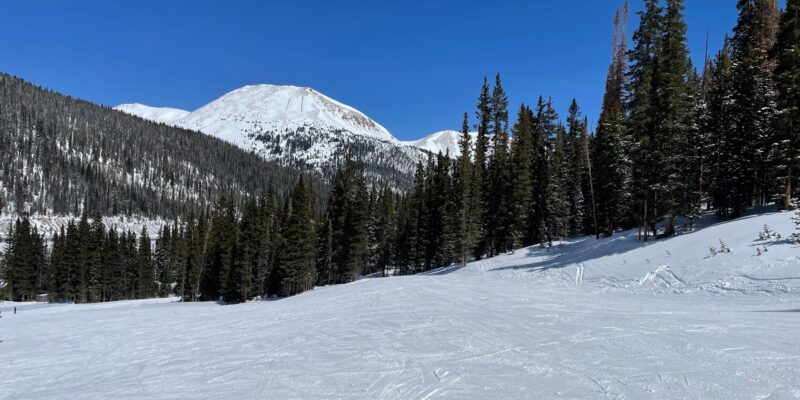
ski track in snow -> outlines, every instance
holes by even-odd
[[[40,307],[20,303],[16,317],[4,311],[13,303],[1,303],[0,338],[0,399],[216,399],[220,398],[273,399],[541,399],[556,398],[663,399],[667,398],[800,399],[800,311],[800,264],[797,247],[787,243],[770,245],[768,255],[755,257],[755,238],[763,223],[784,234],[791,233],[790,214],[769,214],[711,226],[698,232],[645,244],[637,243],[630,233],[599,241],[589,238],[560,243],[548,250],[537,247],[470,264],[465,268],[450,268],[414,276],[362,280],[351,284],[320,288],[288,299],[224,306],[211,303],[177,303],[170,299]],[[723,237],[735,252],[709,257],[708,248]]]

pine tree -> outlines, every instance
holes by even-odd
[[[450,169],[452,162],[450,158],[440,152],[437,156],[436,168],[432,178],[432,183],[429,187],[433,191],[431,195],[432,205],[432,236],[430,241],[433,246],[431,267],[435,268],[448,266],[454,262],[456,254],[455,231],[456,214],[455,203],[455,197]]]
[[[550,185],[549,180],[550,176],[549,167],[553,142],[556,135],[558,117],[552,106],[552,100],[546,101],[540,96],[537,103],[536,113],[533,119],[533,142],[534,149],[532,165],[533,169],[532,174],[533,183],[531,187],[533,191],[532,195],[532,203],[528,213],[527,220],[528,232],[526,232],[524,242],[528,244],[544,244],[552,239],[549,223],[550,217],[548,203]]]
[[[104,254],[104,248],[106,237],[105,225],[103,224],[103,220],[99,213],[96,213],[92,220],[89,249],[90,253],[88,260],[89,284],[89,301],[96,302],[105,301],[107,293],[106,282],[105,278],[106,268],[103,258]]]
[[[732,40],[733,82],[733,107],[736,126],[731,138],[732,146],[733,170],[728,172],[733,175],[734,190],[732,194],[732,213],[734,217],[741,215],[747,207],[753,204],[765,204],[770,191],[767,173],[769,161],[769,150],[772,145],[775,109],[775,92],[773,78],[774,60],[769,57],[769,53],[775,42],[778,23],[778,13],[776,0],[739,0],[737,4],[739,16]]]
[[[581,139],[586,133],[586,127],[583,123],[581,112],[576,100],[572,99],[567,120],[567,131],[565,139],[565,172],[567,172],[565,185],[566,197],[569,207],[567,224],[567,231],[570,236],[584,232],[584,222],[591,211],[587,212],[586,207],[583,183],[587,178],[583,160]]]
[[[492,115],[490,91],[488,81],[485,76],[476,107],[476,117],[477,121],[476,128],[477,132],[476,141],[474,152],[474,164],[472,182],[475,194],[473,214],[479,218],[478,228],[480,229],[477,235],[478,238],[474,256],[478,259],[482,258],[489,246],[486,229],[488,200],[487,197],[488,193],[487,188],[488,175],[487,166],[487,155],[489,140],[489,132]]]
[[[356,280],[359,275],[365,273],[367,253],[367,242],[368,205],[369,197],[366,179],[363,168],[357,168],[354,172],[350,194],[349,209],[347,213],[346,221],[347,243],[347,256],[342,273],[347,283]]]
[[[612,54],[612,60],[608,73],[602,109],[594,141],[593,158],[593,169],[596,180],[597,220],[599,231],[608,236],[613,234],[618,227],[627,227],[629,218],[631,161],[629,156],[630,142],[626,129],[626,116],[623,109],[623,94],[625,70],[624,59],[626,49],[623,31],[624,17],[618,12],[615,18],[614,43]]]
[[[533,114],[528,106],[522,104],[518,112],[515,124],[512,128],[512,138],[510,172],[512,180],[511,189],[509,230],[510,242],[513,248],[531,244],[526,241],[526,234],[529,230],[528,224],[529,222],[528,215],[533,203],[533,179],[532,174],[534,169],[533,160],[534,154],[533,131]]]
[[[556,129],[556,135],[553,141],[553,148],[548,169],[549,174],[548,178],[547,197],[546,201],[548,218],[547,225],[551,240],[563,238],[569,234],[569,214],[570,210],[569,197],[567,192],[568,184],[568,170],[569,166],[568,161],[566,134],[564,127],[559,124]]]
[[[259,243],[266,234],[259,222],[261,212],[258,202],[254,197],[246,200],[242,208],[242,215],[239,222],[238,235],[235,247],[234,258],[228,278],[228,283],[224,297],[228,304],[244,302],[251,298],[256,288],[254,281],[255,271],[258,267],[258,259]]]
[[[774,148],[775,155],[774,174],[778,181],[776,186],[783,189],[778,198],[783,198],[783,208],[788,209],[792,208],[794,195],[797,187],[797,176],[800,139],[800,0],[787,0],[785,11],[781,17],[776,46],[773,53],[776,60],[775,81],[778,89],[777,98],[777,115],[775,129],[777,133]]]
[[[283,296],[290,296],[311,289],[316,281],[315,264],[316,257],[315,248],[315,235],[316,229],[315,222],[314,195],[311,184],[305,184],[306,180],[302,175],[298,180],[292,192],[284,227],[284,237],[281,244],[279,268],[278,274],[280,283],[279,294]]]
[[[668,0],[663,18],[663,32],[657,56],[657,73],[654,78],[654,83],[657,89],[656,106],[657,110],[654,137],[658,139],[656,145],[651,147],[649,156],[655,159],[656,178],[652,187],[653,194],[653,203],[660,214],[666,219],[665,236],[669,236],[675,233],[675,219],[683,213],[687,190],[687,180],[684,167],[691,165],[691,154],[686,150],[692,141],[693,95],[689,80],[692,70],[686,40],[686,25],[683,14],[683,0]]]
[[[658,87],[656,80],[658,68],[658,55],[661,51],[664,21],[663,11],[657,0],[646,0],[643,9],[639,14],[640,23],[633,35],[633,48],[627,53],[629,66],[627,74],[625,107],[628,117],[626,122],[628,138],[623,144],[629,146],[626,155],[626,163],[630,164],[629,190],[632,219],[639,221],[644,240],[648,239],[649,231],[654,230],[657,222],[657,208],[655,204],[655,190],[658,186],[659,163],[660,164],[658,148],[660,138],[656,136]],[[623,12],[622,16],[618,13],[615,22],[615,55],[625,49],[624,32],[624,22],[627,13]],[[598,209],[598,217],[602,221],[605,216],[605,206]],[[595,170],[595,174],[599,177],[604,172]],[[621,65],[612,67],[620,73]],[[603,156],[597,153],[596,158]],[[598,143],[598,148],[604,144]]]
[[[155,296],[155,286],[154,284],[155,278],[151,242],[146,225],[139,236],[138,253],[137,258],[136,289],[136,298],[150,298]]]
[[[155,273],[158,285],[157,289],[159,297],[165,297],[171,295],[171,284],[175,279],[170,268],[170,261],[171,255],[170,249],[172,245],[172,233],[169,224],[163,226],[155,245],[154,261]]]
[[[39,275],[43,272],[44,244],[36,229],[32,226],[26,215],[22,219],[18,219],[9,233],[10,243],[3,256],[2,263],[2,276],[7,285],[7,295],[9,300],[16,301],[33,301],[39,289]]]
[[[236,212],[234,203],[232,198],[224,196],[217,203],[211,223],[206,265],[202,275],[202,281],[200,289],[203,300],[217,300],[227,292],[227,282],[235,256],[234,252],[237,234]]]
[[[708,134],[708,149],[706,153],[709,176],[708,190],[711,202],[721,217],[727,217],[733,212],[734,206],[733,201],[736,188],[734,175],[738,168],[735,164],[740,162],[739,158],[733,157],[736,151],[734,135],[736,130],[733,81],[733,62],[730,55],[729,42],[726,37],[723,47],[715,57],[707,84],[706,107],[703,128]]]
[[[458,215],[456,223],[456,251],[458,260],[462,265],[466,265],[474,251],[476,245],[478,217],[475,213],[476,194],[474,189],[472,156],[473,150],[469,128],[469,122],[468,113],[464,113],[460,138],[459,142],[460,154],[457,159],[454,174],[454,195],[456,196],[455,205]]]
[[[79,221],[77,229],[77,241],[79,244],[76,263],[77,271],[77,285],[78,295],[76,301],[82,303],[87,303],[89,296],[90,263],[91,251],[91,241],[90,239],[91,227],[88,221],[88,213],[84,210]]]
[[[508,127],[508,101],[499,76],[497,73],[491,97],[490,130],[493,141],[493,151],[489,160],[486,186],[486,221],[488,248],[490,256],[509,250],[510,246],[508,227],[511,215],[509,199],[510,181],[510,171]]]

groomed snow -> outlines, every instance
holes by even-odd
[[[539,399],[556,398],[673,399],[800,399],[800,250],[785,239],[793,230],[789,214],[772,213],[714,225],[696,232],[642,245],[631,231],[608,239],[583,238],[558,244],[548,250],[537,247],[456,268],[415,276],[363,280],[347,285],[325,287],[287,299],[230,306],[207,303],[175,303],[171,299],[33,308],[22,304],[17,315],[0,318],[0,398],[29,399],[220,399]],[[761,242],[754,240],[765,223],[785,238]],[[709,247],[718,246],[722,238],[733,251],[711,257]],[[767,244],[767,253],[757,257],[755,248]]]

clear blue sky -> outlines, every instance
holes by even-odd
[[[0,25],[0,70],[73,96],[108,105],[133,102],[192,110],[241,85],[261,83],[307,85],[366,113],[401,139],[417,138],[438,130],[459,129],[463,111],[472,112],[483,76],[500,72],[514,112],[521,102],[534,103],[539,95],[552,96],[563,118],[569,101],[575,96],[594,124],[599,111],[606,69],[609,61],[613,14],[623,0],[417,1],[333,1],[329,0],[279,1],[164,1],[140,0],[132,1],[4,0],[2,5],[3,21]],[[702,62],[707,31],[712,51],[716,51],[736,20],[735,0],[686,0],[689,41],[695,62]],[[629,31],[638,24],[638,16],[631,14]],[[640,0],[632,1],[633,12],[640,8]]]

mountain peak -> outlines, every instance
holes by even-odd
[[[421,139],[414,141],[403,142],[403,144],[426,150],[434,154],[442,153],[448,155],[452,158],[457,158],[461,155],[460,142],[461,132],[452,130],[444,130],[429,135]],[[470,132],[471,139],[473,146],[477,137],[477,132]]]

